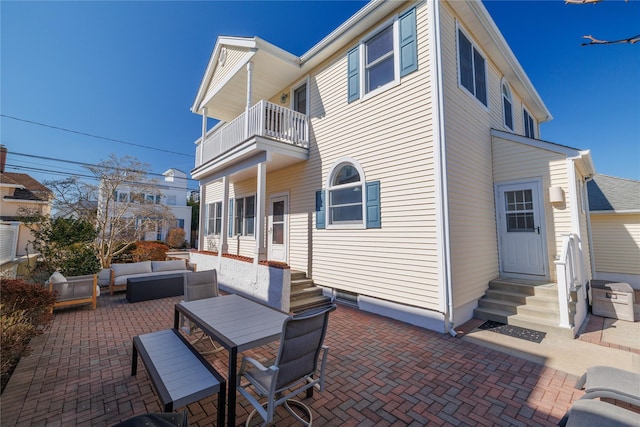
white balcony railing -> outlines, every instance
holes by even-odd
[[[200,141],[196,149],[196,168],[208,161],[215,158],[232,149],[250,137],[257,136],[268,137],[285,143],[304,148],[308,148],[309,140],[309,129],[307,116],[296,111],[262,100],[249,109],[248,113],[244,113],[225,125],[214,128],[207,133],[204,142]]]

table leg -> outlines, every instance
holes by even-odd
[[[178,310],[176,309],[174,309],[174,328],[175,330],[179,330],[179,320],[180,314]]]
[[[231,427],[235,426],[236,408],[236,392],[237,370],[237,347],[232,347],[234,348],[229,349],[229,365],[228,388],[228,418],[227,425]]]

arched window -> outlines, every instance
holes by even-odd
[[[365,188],[365,183],[363,171],[357,163],[351,160],[340,160],[332,169],[329,175],[327,188],[328,202],[328,225],[345,225],[349,226],[358,225],[362,226],[364,223],[364,209],[363,196]]]
[[[513,117],[512,100],[511,91],[507,83],[503,81],[502,86],[502,94],[503,108],[504,124],[508,129],[513,131]]]

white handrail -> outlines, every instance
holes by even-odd
[[[575,233],[562,235],[563,241],[559,259],[555,261],[557,276],[558,294],[560,313],[560,327],[570,328],[573,326],[569,319],[569,304],[571,301],[571,293],[584,289],[584,263],[579,238]]]
[[[235,147],[247,139],[254,136],[265,136],[286,143],[308,149],[309,141],[309,129],[307,116],[291,109],[263,100],[261,100],[246,112],[237,117],[232,121],[220,127],[213,132],[208,132],[204,141],[198,140],[196,150],[196,168],[207,161],[214,158]]]

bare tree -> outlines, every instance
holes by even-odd
[[[98,227],[98,236],[95,242],[97,253],[103,267],[108,267],[114,257],[124,252],[137,240],[156,240],[158,230],[166,230],[175,224],[175,218],[168,207],[160,202],[163,195],[159,191],[157,181],[149,178],[149,165],[129,156],[119,157],[112,153],[108,158],[93,166],[85,166],[95,178],[96,184],[86,183],[76,177],[46,183],[57,195],[54,206],[60,215],[91,220]]]
[[[598,39],[590,35],[581,36],[583,37],[581,38],[590,40],[589,42],[580,44],[583,46],[592,45],[615,44],[621,44],[625,43],[634,44],[640,41],[640,34],[631,37],[614,40],[604,40]],[[603,0],[565,0],[565,4],[597,4]],[[625,0],[626,3],[629,0]]]

